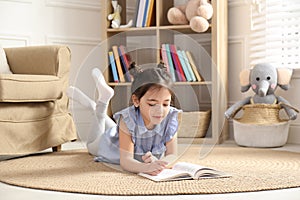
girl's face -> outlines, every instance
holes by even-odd
[[[133,102],[136,107],[139,106],[140,111],[145,125],[148,129],[153,129],[155,125],[161,123],[162,121],[167,115],[169,111],[170,107],[171,99],[171,95],[170,91],[166,88],[164,87],[160,87],[162,88],[150,88],[139,100],[134,94],[133,97]]]

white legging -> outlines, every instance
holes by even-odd
[[[96,104],[96,108],[97,109],[93,110],[93,120],[90,132],[89,133],[87,140],[87,146],[89,153],[90,153],[95,156],[99,156],[99,147],[101,138],[105,132],[107,130],[111,128],[116,126],[116,124],[107,114],[106,115],[107,111],[108,104],[102,103],[103,102],[99,102]]]

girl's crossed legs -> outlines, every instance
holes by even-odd
[[[110,99],[114,96],[114,90],[106,84],[105,80],[102,74],[99,69],[95,68],[92,71],[92,76],[96,84],[96,86],[99,96],[96,102],[91,99],[80,90],[78,88],[70,86],[67,91],[67,95],[69,98],[74,100],[86,107],[92,110],[94,116],[91,129],[87,139],[87,146],[89,153],[95,156],[98,156],[98,152],[100,141],[102,136],[106,130],[116,126],[116,124],[107,114],[107,110]]]

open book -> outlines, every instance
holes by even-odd
[[[138,175],[145,177],[154,181],[171,181],[175,180],[192,179],[213,178],[231,177],[230,176],[230,175],[220,171],[210,168],[195,164],[183,162],[178,162],[171,169],[165,168],[162,172],[155,176],[143,173],[139,173]]]

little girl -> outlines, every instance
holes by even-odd
[[[71,87],[67,90],[67,95],[72,99],[91,109],[95,116],[91,131],[88,136],[87,143],[88,152],[95,156],[95,160],[109,163],[120,164],[123,169],[135,173],[143,172],[152,175],[156,175],[162,171],[168,164],[166,161],[168,157],[174,157],[177,153],[177,139],[176,135],[178,127],[178,114],[179,110],[171,106],[172,94],[171,88],[172,84],[171,78],[166,71],[160,64],[158,67],[139,70],[134,66],[130,71],[134,78],[131,88],[132,95],[131,98],[133,105],[118,112],[113,115],[114,121],[106,114],[108,105],[110,100],[114,94],[114,90],[107,85],[101,72],[96,67],[92,72],[92,76],[95,81],[99,96],[96,102],[92,100],[77,88]]]

